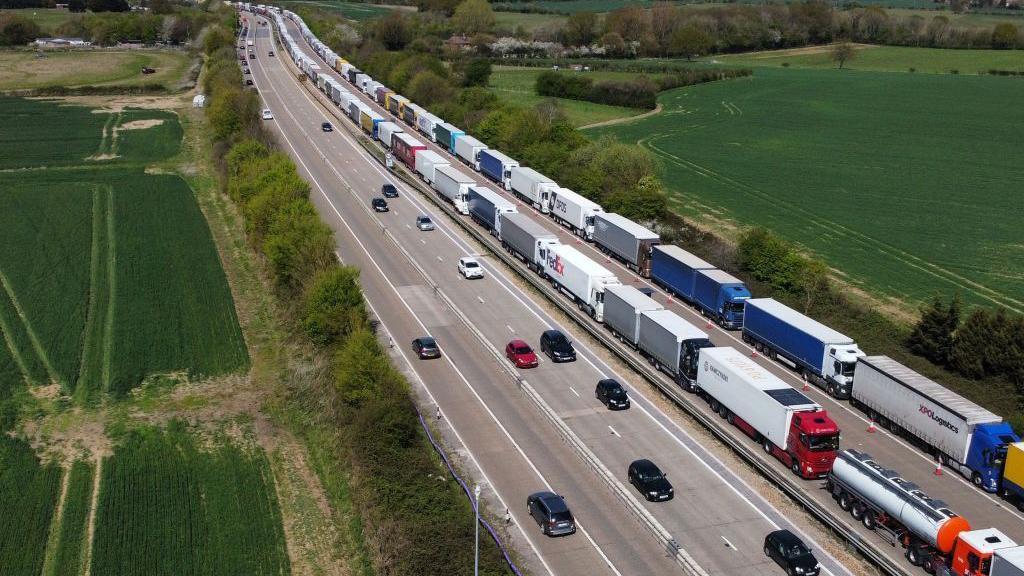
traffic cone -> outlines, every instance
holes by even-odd
[[[804,391],[809,391],[810,388],[808,382],[806,381],[804,381],[802,389]]]
[[[712,329],[713,328],[713,324],[711,320],[709,319],[706,324],[706,328],[708,329]]]
[[[936,476],[942,476],[943,474],[941,461],[937,461],[935,469],[933,473]]]
[[[759,357],[756,349],[752,347],[750,356],[753,358]]]
[[[876,426],[874,420],[870,420],[867,430],[868,433],[872,433],[876,432]]]

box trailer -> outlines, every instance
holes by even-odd
[[[525,214],[519,213],[505,213],[500,216],[501,225],[498,236],[501,241],[503,248],[524,261],[535,272],[542,273],[544,262],[543,252],[547,249],[560,244],[557,234],[546,229]]]
[[[347,114],[351,120],[357,124],[359,123],[360,114],[361,110],[361,103],[356,99],[353,96],[348,102],[346,109],[347,109]]]
[[[435,126],[435,141],[449,152],[455,154],[455,142],[458,137],[464,135],[465,132],[446,122],[442,122]]]
[[[392,141],[394,154],[410,169],[415,169],[415,156],[418,152],[426,149],[426,145],[405,132],[394,134]]]
[[[742,336],[744,340],[773,359],[779,359],[796,370],[804,378],[837,398],[849,398],[857,358],[864,355],[852,339],[770,298],[747,299],[744,309]]]
[[[652,248],[651,269],[651,278],[655,284],[666,290],[669,294],[680,298],[687,302],[692,302],[695,288],[697,270],[715,270],[715,266],[684,250],[674,245],[657,245]]]
[[[667,373],[682,388],[693,391],[695,384],[697,360],[700,349],[712,346],[707,334],[669,310],[643,311],[639,320],[637,346],[641,353],[653,363],[657,369]]]
[[[433,182],[435,177],[435,169],[439,166],[450,166],[449,160],[437,153],[428,149],[418,151],[415,157],[415,170],[428,184]]]
[[[351,84],[356,85],[356,76],[363,73],[358,69],[353,66],[347,70],[346,78]]]
[[[480,171],[479,158],[479,153],[488,147],[474,137],[463,134],[456,137],[454,141],[454,151],[457,157],[475,170]]]
[[[378,124],[378,139],[385,148],[392,148],[392,138],[394,134],[401,133],[404,131],[400,125],[396,123],[388,121],[384,121]]]
[[[529,203],[535,208],[546,214],[550,211],[550,201],[551,193],[559,188],[553,180],[528,167],[517,166],[510,169],[509,187],[516,196]]]
[[[402,105],[409,100],[403,96],[393,93],[387,95],[386,100],[387,100],[386,105],[387,110],[393,115],[400,117],[400,110]]]
[[[552,283],[554,287],[572,299],[577,305],[579,309],[586,312],[598,322],[603,322],[603,306],[605,290],[608,286],[622,284],[614,274],[573,247],[562,244],[541,249],[544,260],[544,274]]]
[[[451,203],[460,214],[469,214],[467,197],[469,188],[478,184],[472,177],[463,173],[454,167],[449,165],[434,167],[434,179],[431,184],[439,195]]]
[[[567,188],[559,188],[551,193],[550,216],[557,222],[568,228],[582,238],[591,239],[594,231],[594,221],[596,214],[603,213],[601,206]]]
[[[862,356],[858,360],[853,380],[852,403],[866,410],[870,417],[885,426],[898,428],[919,441],[944,464],[955,469],[979,486],[990,492],[997,492],[1009,444],[1020,441],[1013,430],[1002,418],[886,356]]]
[[[641,313],[665,309],[663,306],[633,286],[629,285],[608,286],[605,292],[604,313],[604,325],[620,340],[628,343],[636,349],[639,339],[639,323]]]
[[[511,190],[511,170],[519,166],[517,161],[502,153],[492,149],[480,150],[479,157],[479,168],[481,173],[491,180],[507,190]]]
[[[410,126],[415,127],[418,115],[425,112],[420,106],[410,102],[404,106],[402,116],[403,121]]]
[[[707,398],[713,410],[762,444],[765,451],[780,460],[796,474],[805,479],[827,477],[836,458],[840,430],[824,409],[797,390],[791,387],[747,356],[731,347],[713,347],[700,349],[696,384],[699,393]]]
[[[364,73],[356,74],[354,83],[359,90],[365,92],[365,87],[367,83],[370,78],[370,76]]]
[[[387,95],[393,93],[390,89],[382,85],[376,89],[374,97],[375,101],[382,106],[386,106]]]
[[[499,236],[501,224],[500,216],[505,213],[512,213],[517,212],[515,205],[496,192],[480,186],[471,186],[468,192],[467,197],[471,219],[487,229],[493,236]]]
[[[694,302],[703,315],[707,316],[724,328],[733,330],[742,328],[745,302],[751,298],[751,294],[743,282],[723,270],[697,270],[694,295]]]
[[[384,117],[375,112],[367,106],[364,106],[360,111],[360,126],[364,131],[375,139],[378,137],[378,127],[380,123],[384,121]]]
[[[1004,460],[1000,491],[1001,495],[1015,505],[1019,510],[1024,511],[1024,443],[1018,442],[1008,445]]]
[[[650,278],[651,256],[652,248],[660,243],[659,235],[625,217],[618,214],[601,212],[594,215],[594,228],[592,237],[595,244],[604,252],[613,256],[626,264],[628,268],[638,273],[645,278]]]
[[[994,551],[989,576],[1024,576],[1024,546],[1014,546]]]
[[[416,124],[416,129],[432,142],[436,142],[436,137],[435,130],[436,126],[442,122],[438,117],[425,111],[422,113],[417,115]]]

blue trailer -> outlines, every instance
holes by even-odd
[[[500,185],[507,190],[511,190],[511,170],[519,166],[517,161],[500,152],[490,149],[480,151],[478,158],[481,173],[491,180]]]
[[[471,186],[468,190],[467,199],[471,218],[476,222],[487,229],[492,235],[499,236],[500,232],[500,214],[517,213],[515,205],[492,190],[477,186]]]
[[[454,154],[455,148],[455,142],[458,137],[464,135],[464,132],[450,123],[443,122],[435,125],[434,129],[435,141],[449,152]]]
[[[694,301],[703,314],[710,317],[718,324],[724,328],[732,330],[741,328],[743,324],[743,312],[745,302],[750,299],[751,294],[743,282],[722,270],[697,270],[695,276]]]
[[[796,370],[806,380],[825,390],[835,398],[849,399],[858,358],[865,355],[852,339],[770,298],[747,299],[744,309],[742,339],[771,359],[780,361]]]
[[[704,261],[698,257],[674,245],[655,245],[652,251],[651,277],[654,282],[672,295],[679,297],[688,302],[692,302],[695,288],[696,276],[696,271],[716,269],[713,265]]]

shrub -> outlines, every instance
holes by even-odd
[[[309,339],[319,346],[329,346],[343,341],[354,330],[366,328],[367,315],[359,283],[359,269],[352,267],[331,267],[319,273],[303,296],[301,323]]]

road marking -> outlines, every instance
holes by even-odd
[[[426,245],[426,243],[424,239],[420,239],[421,243],[424,245]]]
[[[616,436],[621,438],[621,435],[610,425],[607,426],[613,435],[614,434]]]
[[[724,535],[720,535],[721,539],[725,542],[726,547],[738,552],[738,549],[727,539],[726,539]]]
[[[338,251],[336,251],[334,252],[337,258],[340,263],[344,264],[344,260],[341,255]]]
[[[439,255],[436,257],[439,262],[442,262],[443,260],[441,256]]]
[[[412,229],[411,225],[407,224],[405,225],[407,228],[408,229]]]
[[[477,298],[478,301],[482,304],[486,303],[485,302],[485,301],[482,297],[478,295]]]
[[[515,331],[511,326],[506,324],[506,327],[510,332],[515,333]]]
[[[569,386],[569,390],[578,397],[581,397],[579,393],[571,386]]]

